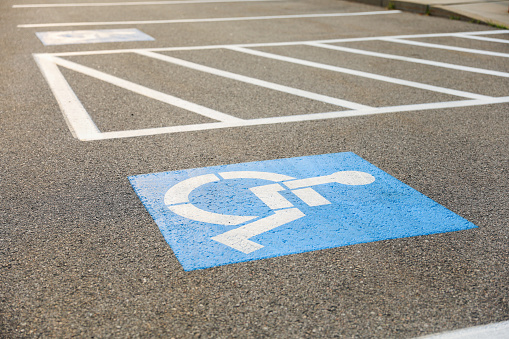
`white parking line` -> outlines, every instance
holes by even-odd
[[[258,86],[298,96],[322,102],[353,109],[358,109],[369,108],[369,106],[363,105],[353,102],[335,98],[282,85],[246,76],[217,69],[168,56],[146,51],[137,51],[138,54],[163,61],[175,64],[192,69],[243,82],[249,84]]]
[[[504,29],[505,30],[495,30],[483,31],[465,32],[461,33],[457,33],[455,34],[468,35],[482,35],[501,34],[507,34],[509,33],[508,31]]]
[[[154,20],[144,21],[124,21],[102,22],[81,22],[59,23],[27,24],[23,24],[16,26],[19,28],[31,28],[54,27],[79,26],[97,26],[120,25],[137,25],[160,24],[198,23],[218,22],[241,21],[264,20],[289,19],[312,18],[343,17],[357,16],[374,15],[381,15],[401,13],[401,11],[395,10],[390,11],[359,12],[349,13],[336,13],[314,14],[285,15],[269,16],[241,17],[217,18],[191,19]]]
[[[477,54],[493,56],[509,58],[509,54],[482,50],[472,49],[453,46],[449,46],[440,44],[425,43],[423,42],[392,38],[384,38],[379,40],[392,42],[396,43],[405,44],[424,47],[440,49],[456,51]]]
[[[491,42],[500,43],[504,43],[509,44],[509,40],[499,39],[483,37],[465,34],[459,34],[455,36],[457,36],[461,38],[464,38],[477,40]]]
[[[445,68],[482,74],[491,75],[502,77],[509,77],[509,73],[478,68],[471,67],[465,66],[422,59],[401,56],[397,55],[382,53],[350,48],[339,46],[320,43],[306,43],[306,45],[322,48],[334,50],[356,54],[376,57],[409,62]]]
[[[509,96],[499,97],[492,97],[413,82],[313,62],[254,50],[247,47],[306,45],[316,47],[337,49],[333,46],[324,44],[337,42],[394,40],[398,42],[417,37],[454,37],[461,34],[475,35],[508,33],[500,31],[430,34],[425,35],[358,38],[269,43],[176,47],[162,48],[72,52],[34,55],[57,100],[73,134],[80,140],[99,140],[184,132],[236,127],[308,121],[380,114],[430,110],[509,103]],[[350,110],[281,116],[267,118],[241,119],[165,94],[96,70],[56,57],[62,56],[116,54],[118,53],[135,53],[193,69],[251,84],[302,96],[319,101],[328,100],[346,107],[354,107]],[[325,97],[316,97],[317,93],[305,92],[299,93],[296,89],[233,73],[156,53],[166,51],[207,50],[220,48],[230,49],[236,51],[303,65],[379,80],[470,98],[469,100],[448,101],[373,108],[337,98]],[[218,122],[142,129],[105,132],[99,131],[60,72],[58,66],[71,69],[145,96],[218,120]],[[453,69],[483,73],[487,70],[425,60],[395,56],[388,54],[345,48],[337,46],[338,50],[378,57],[391,58]],[[507,77],[507,73],[493,71],[492,75]],[[464,49],[463,52],[479,54],[479,50]]]
[[[421,104],[386,107],[361,110],[343,111],[287,116],[256,119],[244,120],[240,122],[228,123],[219,122],[215,123],[187,125],[153,128],[123,131],[105,132],[98,134],[97,137],[81,140],[86,141],[133,137],[175,133],[198,131],[227,128],[253,126],[297,122],[322,120],[370,115],[431,110],[438,109],[464,107],[503,103],[509,103],[509,96],[484,100],[470,100]]]
[[[489,99],[491,97],[473,93],[462,91],[436,86],[395,78],[380,75],[376,74],[323,64],[300,59],[293,58],[275,54],[263,52],[256,50],[237,47],[232,47],[229,49],[236,51],[263,57],[297,64],[347,74],[353,75],[370,79],[416,88],[462,97],[474,99]]]
[[[54,57],[47,55],[33,55],[49,85],[61,109],[64,114],[64,118],[73,136],[81,140],[92,140],[100,137],[100,132],[81,103],[68,83],[59,70],[57,65],[53,61]]]
[[[156,1],[134,2],[114,2],[92,3],[64,3],[42,4],[35,4],[13,5],[12,8],[45,8],[68,7],[95,7],[118,6],[135,6],[158,5],[169,5],[192,4],[222,3],[231,3],[254,2],[276,2],[282,0],[187,0],[185,1]]]
[[[56,64],[69,69],[98,79],[114,85],[165,103],[190,111],[212,119],[224,122],[234,122],[243,120],[227,114],[213,110],[179,98],[154,90],[148,88],[120,78],[105,73],[58,57],[48,57]]]
[[[117,54],[141,51],[163,52],[176,51],[202,50],[223,48],[238,47],[252,48],[263,47],[293,46],[298,45],[319,43],[324,44],[375,41],[392,38],[393,39],[423,38],[442,37],[452,37],[461,34],[470,34],[474,35],[489,34],[508,34],[507,30],[491,30],[489,31],[451,33],[440,33],[409,35],[385,36],[371,37],[349,38],[338,39],[312,40],[295,41],[255,43],[243,44],[217,45],[190,46],[178,47],[147,48],[125,49],[103,50],[97,50],[73,52],[68,52],[50,53],[54,56],[75,56],[92,55]]]

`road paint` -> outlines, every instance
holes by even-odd
[[[475,73],[497,76],[502,77],[509,77],[509,73],[478,68],[465,66],[422,59],[415,58],[383,53],[369,51],[339,46],[320,43],[308,43],[305,45],[321,48],[340,51],[350,53],[369,56],[402,61],[433,66]]]
[[[58,45],[77,44],[96,43],[119,42],[150,41],[154,41],[155,39],[148,35],[134,28],[129,29],[119,29],[97,30],[62,31],[36,32],[36,35],[45,46]]]
[[[316,43],[323,44],[372,41],[378,41],[387,38],[401,39],[416,38],[445,37],[452,37],[457,35],[470,34],[474,35],[483,34],[507,34],[507,30],[488,31],[465,32],[455,33],[437,33],[427,34],[407,35],[385,36],[371,37],[349,38],[336,39],[316,40],[290,41],[282,42],[272,42],[258,43],[240,44],[218,45],[190,46],[169,47],[151,48],[122,49],[108,50],[76,51],[78,52],[63,52],[51,53],[51,55],[63,57],[68,56],[91,55],[116,54],[123,53],[135,53],[141,51],[161,52],[182,51],[203,50],[236,47],[252,48],[261,47],[268,47],[291,46],[310,44]]]
[[[300,199],[308,205],[311,206],[319,206],[324,205],[331,204],[331,202],[322,196],[313,189],[309,187],[305,188],[292,190],[293,195],[294,194]]]
[[[509,321],[505,321],[503,322],[495,323],[467,328],[457,330],[453,331],[435,334],[430,335],[421,337],[414,339],[481,339],[485,338],[494,339],[505,339],[509,338]]]
[[[477,40],[491,42],[500,43],[509,44],[509,40],[492,38],[478,36],[474,35],[463,34],[462,34],[455,35],[461,38],[463,38]]]
[[[503,97],[486,100],[469,100],[420,104],[395,106],[362,110],[342,111],[329,112],[277,117],[245,120],[237,122],[196,124],[132,130],[108,132],[103,132],[92,137],[79,139],[83,141],[103,140],[121,138],[125,138],[177,133],[191,132],[218,129],[276,124],[323,120],[363,116],[381,114],[399,113],[453,108],[490,105],[495,104],[509,103],[509,96]]]
[[[57,57],[51,57],[53,62],[58,65],[66,68],[89,76],[128,90],[141,95],[169,104],[201,115],[212,119],[224,122],[231,122],[240,121],[241,119],[211,109],[170,95],[151,89],[103,72]],[[68,109],[69,107],[66,106],[65,114],[73,114]],[[53,68],[51,72],[61,72],[57,69]],[[49,82],[51,78],[47,78],[48,82]],[[57,90],[57,95],[59,95]]]
[[[186,132],[228,128],[309,121],[381,114],[408,112],[508,103],[509,96],[499,97],[491,97],[463,92],[447,92],[473,97],[469,100],[447,101],[383,107],[369,107],[338,98],[311,96],[311,92],[300,92],[300,94],[318,100],[327,100],[336,99],[335,103],[345,107],[352,106],[350,110],[250,119],[242,119],[195,104],[139,85],[61,58],[67,56],[112,54],[121,53],[135,53],[175,63],[179,65],[249,83],[260,85],[270,85],[274,89],[295,91],[295,89],[274,84],[205,66],[162,55],[155,52],[197,50],[206,50],[224,48],[251,52],[254,47],[309,45],[315,47],[335,49],[378,57],[396,57],[402,60],[420,63],[420,59],[402,57],[379,53],[328,45],[334,43],[361,41],[382,41],[386,39],[405,39],[421,37],[452,37],[465,34],[475,36],[480,35],[507,34],[506,30],[447,33],[372,37],[286,42],[175,47],[143,49],[127,49],[99,51],[66,52],[34,55],[56,98],[73,135],[83,141],[101,140]],[[217,122],[119,131],[103,132],[99,131],[60,72],[57,66],[62,66],[159,101],[217,120]],[[507,73],[479,69],[458,65],[422,60],[426,64],[439,67],[507,77]],[[285,60],[291,61],[306,62],[299,59],[290,58]],[[310,202],[312,193],[304,190],[304,196],[309,195]],[[355,74],[361,76],[362,72]]]
[[[456,96],[474,99],[488,99],[492,97],[483,95],[457,90],[436,86],[400,79],[351,69],[328,65],[310,61],[274,54],[240,47],[232,47],[229,49],[239,52],[267,58],[301,65],[341,73],[348,74],[375,80],[426,90]]]
[[[69,7],[98,7],[121,6],[136,6],[159,5],[172,5],[195,4],[220,3],[236,3],[259,2],[276,2],[282,0],[186,0],[184,1],[156,1],[134,2],[114,2],[92,3],[64,3],[42,4],[35,4],[13,5],[12,8],[46,8]]]
[[[124,21],[102,22],[80,22],[58,23],[26,24],[17,25],[18,28],[33,28],[77,26],[96,26],[119,25],[139,25],[162,24],[198,23],[221,22],[243,21],[264,20],[294,19],[311,18],[347,17],[358,16],[381,15],[387,15],[401,13],[399,10],[393,10],[391,11],[373,11],[369,12],[339,13],[310,14],[288,15],[265,16],[243,17],[214,18],[194,19],[181,19],[159,20],[137,21]]]
[[[395,43],[412,45],[417,46],[431,48],[449,50],[462,52],[474,54],[478,54],[492,56],[509,58],[509,53],[502,53],[482,50],[472,49],[453,46],[449,46],[441,44],[426,43],[417,41],[413,41],[401,39],[389,38],[384,38],[379,40],[381,40]]]
[[[96,138],[100,135],[100,131],[92,120],[68,83],[56,65],[53,61],[55,57],[47,55],[36,54],[34,57],[43,75],[47,81],[62,111],[66,122],[73,136],[81,140],[87,140]]]
[[[351,152],[347,152],[191,169],[185,170],[129,176],[129,179],[135,191],[159,228],[181,264],[186,271],[336,247],[392,239],[471,229],[476,226],[428,198]]]
[[[281,194],[277,193],[286,189],[279,184],[269,184],[267,185],[259,186],[250,188],[249,190],[262,201],[271,209],[280,209],[284,208],[293,207],[293,204],[285,198]]]
[[[323,95],[316,93],[298,89],[246,76],[221,70],[214,68],[194,63],[180,59],[160,54],[147,51],[139,51],[138,54],[159,60],[196,70],[223,77],[249,84],[274,90],[326,103],[353,109],[357,109],[370,108],[368,106],[353,102]]]
[[[245,254],[249,254],[255,251],[262,249],[264,246],[248,239],[264,233],[265,233],[281,226],[292,222],[300,218],[305,217],[305,214],[295,207],[290,209],[280,210],[275,210],[273,214],[238,228],[227,231],[211,238],[213,240],[225,245],[230,248],[237,250]]]
[[[503,30],[496,30],[480,31],[468,32],[456,33],[454,34],[467,35],[482,35],[501,34],[506,34],[509,32],[505,29]]]

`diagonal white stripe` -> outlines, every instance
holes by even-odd
[[[231,47],[230,49],[236,51],[259,56],[288,62],[311,67],[333,71],[357,76],[396,84],[411,87],[437,92],[456,96],[474,99],[486,99],[491,97],[468,92],[430,85],[416,82],[399,79],[376,74],[339,67],[288,57],[239,47]]]
[[[462,38],[477,40],[491,42],[502,43],[509,44],[509,40],[492,38],[478,36],[474,35],[464,34],[456,34],[455,36]]]
[[[103,72],[57,57],[52,57],[55,63],[61,66],[80,73],[90,76],[117,86],[148,97],[201,115],[212,119],[224,122],[232,122],[241,121],[242,119],[237,118],[208,108],[164,93],[148,88]]]
[[[100,135],[100,131],[95,124],[58,68],[54,61],[56,58],[48,55],[34,54],[34,57],[43,75],[46,79],[59,105],[65,120],[73,136],[81,140],[94,139]]]
[[[298,89],[246,76],[221,70],[214,68],[194,63],[180,59],[160,54],[146,51],[137,51],[138,54],[185,67],[215,75],[254,85],[282,92],[322,102],[353,109],[370,108],[367,106],[352,102]]]
[[[381,38],[380,40],[392,42],[396,43],[405,44],[424,47],[440,49],[456,51],[477,54],[504,57],[508,58],[509,54],[482,50],[473,49],[451,46],[444,45],[438,44],[426,43],[417,41],[413,41],[401,39],[391,38]]]
[[[509,73],[489,70],[485,69],[465,66],[447,63],[415,58],[401,56],[397,55],[382,53],[350,48],[340,46],[317,43],[307,43],[307,45],[322,48],[357,54],[363,55],[403,61],[433,66],[470,72],[475,73],[491,75],[502,77],[509,77]]]

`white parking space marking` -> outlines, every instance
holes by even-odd
[[[237,44],[227,45],[213,45],[195,46],[173,47],[130,49],[98,50],[91,51],[65,52],[52,53],[51,55],[64,57],[71,56],[100,55],[105,54],[117,54],[143,51],[162,52],[181,51],[202,50],[223,48],[238,47],[250,48],[263,47],[292,46],[311,44],[327,44],[353,42],[375,41],[379,41],[390,38],[395,39],[424,38],[443,37],[455,37],[458,35],[475,35],[498,34],[507,34],[508,30],[493,30],[491,31],[461,32],[462,33],[438,33],[426,34],[406,35],[390,36],[370,37],[350,38],[336,39],[314,40],[291,41],[270,43],[266,42],[262,43]]]
[[[506,30],[491,30],[489,31],[483,31],[469,32],[457,33],[455,34],[466,35],[474,35],[472,36],[482,35],[501,34],[508,34],[508,31]]]
[[[509,40],[500,39],[483,37],[471,35],[463,34],[461,35],[456,35],[459,37],[464,38],[477,40],[490,42],[503,43],[509,44]]]
[[[254,2],[276,2],[281,0],[188,0],[186,1],[156,1],[134,2],[114,2],[92,3],[64,3],[42,4],[35,4],[13,5],[12,8],[46,8],[69,7],[99,7],[122,6],[136,6],[159,5],[171,5],[194,4],[221,3],[231,3]]]
[[[409,40],[390,38],[384,38],[380,40],[396,43],[412,45],[431,48],[449,50],[477,54],[492,56],[503,57],[508,58],[509,54],[482,50],[472,49],[453,46],[448,46],[440,44],[435,44]]]
[[[334,50],[356,54],[376,57],[409,62],[414,63],[427,65],[470,72],[475,73],[498,76],[501,77],[509,77],[509,73],[478,68],[458,65],[422,59],[415,58],[383,53],[369,51],[351,48],[332,45],[320,43],[307,43],[307,45],[322,48]]]
[[[59,70],[57,65],[53,61],[51,56],[47,55],[34,55],[35,59],[55,96],[62,111],[65,112],[64,117],[70,130],[74,137],[83,140],[93,139],[100,135],[99,130],[71,88],[68,83]]]
[[[255,50],[238,47],[232,47],[229,49],[237,51],[263,57],[283,61],[326,70],[353,75],[400,85],[422,89],[446,94],[473,99],[487,99],[491,97],[482,95],[435,86],[389,77],[340,67],[327,65],[309,61],[259,51]]]
[[[469,100],[423,104],[407,105],[361,110],[347,111],[341,111],[288,116],[267,118],[244,120],[240,122],[230,123],[213,123],[164,127],[123,131],[103,132],[91,138],[80,139],[84,141],[103,140],[119,138],[124,138],[186,132],[200,131],[225,128],[255,126],[283,123],[310,121],[332,119],[381,114],[431,110],[438,109],[453,108],[505,103],[509,103],[509,96],[485,100]]]
[[[384,15],[401,13],[401,11],[395,10],[390,11],[359,12],[351,13],[335,13],[313,14],[286,15],[268,16],[242,17],[216,18],[192,19],[151,20],[145,21],[124,21],[102,22],[80,22],[58,23],[28,24],[23,24],[16,26],[19,28],[32,28],[55,27],[89,26],[127,25],[138,25],[161,24],[199,23],[220,22],[242,21],[265,20],[291,19],[314,18],[341,17],[377,15]]]
[[[220,70],[215,68],[205,66],[168,56],[146,51],[137,51],[138,54],[185,67],[212,74],[231,79],[266,88],[290,94],[335,105],[353,109],[358,109],[369,108],[368,106],[319,94],[285,86],[242,75]]]
[[[232,122],[243,120],[193,103],[161,92],[156,91],[134,83],[82,65],[57,57],[53,57],[53,61],[58,65],[87,75],[128,90],[138,94],[143,95],[156,100],[193,112],[212,119],[224,122]]]
[[[493,31],[394,36],[375,37],[270,43],[160,48],[98,51],[72,52],[34,55],[55,96],[74,136],[81,140],[98,140],[215,129],[330,119],[368,115],[463,107],[505,103],[509,103],[509,96],[493,97],[410,81],[293,58],[251,49],[256,47],[291,46],[307,46],[312,49],[317,47],[378,57],[406,61],[460,71],[473,72],[506,78],[508,74],[504,72],[499,72],[428,60],[402,57],[388,54],[340,47],[327,44],[357,41],[368,41],[414,42],[408,39],[420,37],[457,37],[461,35],[502,34],[508,31]],[[349,110],[260,118],[242,119],[137,84],[65,59],[66,56],[97,56],[124,53],[134,53],[184,67],[241,82],[340,106],[349,108]],[[371,107],[341,98],[335,98],[290,87],[160,54],[155,52],[184,51],[206,51],[215,49],[226,49],[291,63],[307,67],[314,67],[328,71],[345,73],[371,80],[387,81],[397,85],[406,86],[468,98],[468,100],[434,102],[378,107]],[[64,67],[159,101],[217,120],[218,122],[118,131],[100,132],[65,80],[57,66]],[[480,54],[481,50],[461,49],[462,52]],[[451,46],[441,45],[446,49]],[[499,57],[500,52],[492,57]]]

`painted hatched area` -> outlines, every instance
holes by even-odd
[[[453,71],[480,77],[487,76],[495,78],[507,84],[508,73],[502,70],[474,67],[447,61],[411,57],[368,48],[372,44],[382,43],[430,49],[486,58],[509,58],[509,53],[491,50],[467,48],[444,44],[440,39],[449,38],[495,43],[505,47],[508,40],[492,38],[498,34],[508,34],[505,30],[453,33],[410,35],[324,40],[232,45],[223,45],[119,50],[41,54],[33,55],[56,97],[73,136],[81,140],[96,140],[214,129],[326,119],[388,113],[403,112],[493,104],[509,102],[509,86],[504,85],[497,95],[473,92],[461,89],[406,79],[388,74],[380,74],[365,70],[361,70],[274,52],[268,49],[288,47],[295,47],[321,50],[328,53],[342,53],[385,60],[398,61],[418,67],[434,68],[436,72]],[[164,64],[239,83],[328,105],[337,109],[328,111],[299,114],[289,114],[267,117],[258,117],[254,112],[250,118],[241,117],[233,112],[226,112],[165,91],[70,60],[77,57],[103,58],[108,55],[133,55]],[[381,106],[361,102],[340,91],[333,94],[323,93],[317,88],[306,88],[306,83],[289,85],[259,77],[187,60],[170,54],[179,52],[209,53],[221,50],[249,57],[255,57],[268,62],[276,62],[306,70],[312,70],[374,82],[425,93],[432,93],[445,99],[438,101],[391,103]],[[168,105],[168,115],[174,107],[211,120],[203,123],[189,123],[163,127],[108,131],[101,132],[62,73],[61,68],[73,71]],[[352,47],[347,43],[363,43],[366,48]],[[228,96],[216,98],[218,102],[231,100]],[[425,95],[417,96],[426,100]]]

